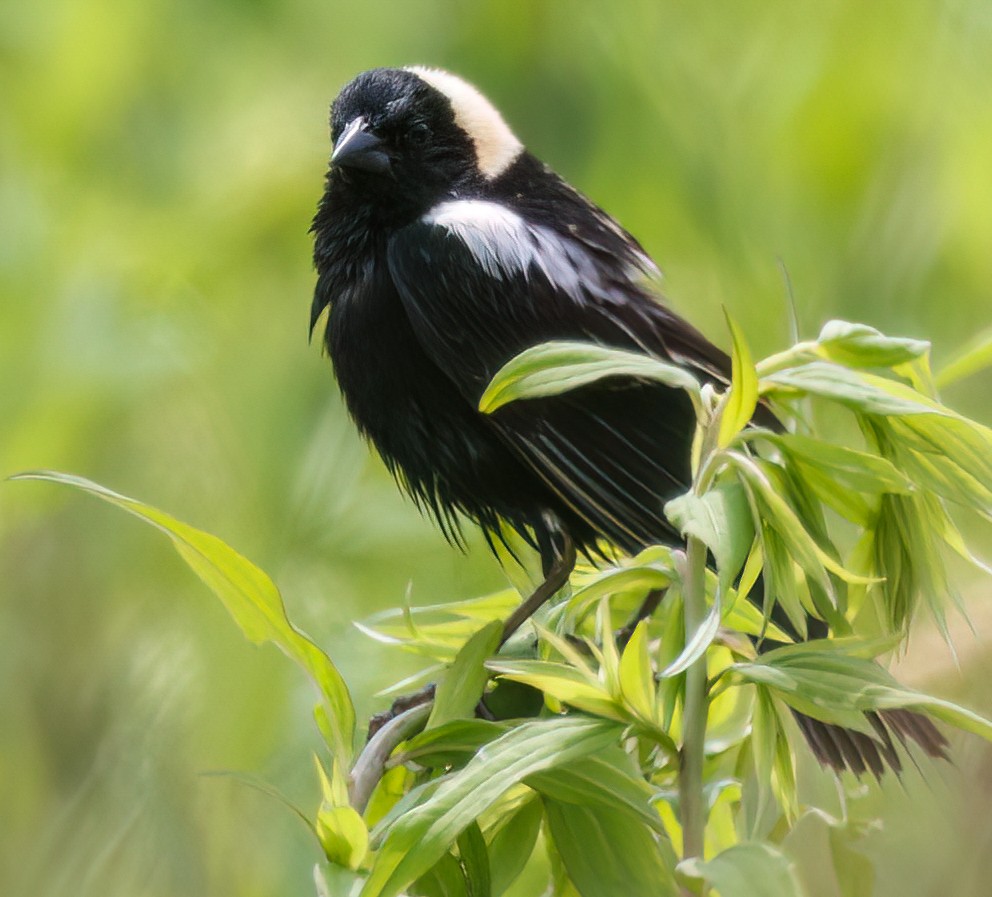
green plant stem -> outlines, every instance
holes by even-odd
[[[702,858],[703,854],[706,814],[703,787],[704,748],[708,710],[706,657],[705,653],[687,669],[685,676],[685,697],[679,785],[680,814],[683,837],[683,859]],[[684,615],[687,641],[694,635],[706,616],[705,587],[706,548],[698,538],[690,537],[688,541],[683,579]]]

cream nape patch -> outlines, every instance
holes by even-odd
[[[417,66],[405,69],[416,75],[446,96],[450,100],[457,124],[473,141],[480,171],[487,179],[492,179],[504,172],[523,150],[523,146],[511,130],[495,107],[473,86],[459,77],[442,70]]]

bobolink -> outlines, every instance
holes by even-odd
[[[522,607],[509,629],[567,580],[577,550],[595,556],[604,541],[626,553],[681,539],[661,510],[667,500],[688,490],[695,412],[683,391],[625,377],[609,378],[561,395],[512,403],[487,416],[477,406],[487,383],[508,360],[530,347],[550,340],[581,340],[642,352],[691,369],[702,381],[728,383],[731,363],[727,355],[660,302],[654,284],[658,269],[632,235],[525,149],[495,108],[468,82],[438,69],[416,68],[368,70],[346,85],[331,107],[333,154],[313,228],[318,279],[311,311],[311,329],[329,305],[325,342],[350,414],[402,485],[456,542],[461,516],[477,523],[490,539],[500,538],[501,521],[537,545],[548,581]],[[877,738],[796,715],[818,759],[834,768],[880,773],[885,762],[900,767],[892,738],[917,741],[931,755],[941,755],[944,739],[926,718],[901,710],[870,716]]]

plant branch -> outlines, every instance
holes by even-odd
[[[430,714],[433,704],[431,699],[397,715],[384,724],[367,743],[353,766],[349,779],[349,802],[360,813],[364,813],[373,790],[384,774],[386,761],[398,745],[422,729]]]
[[[683,859],[702,858],[703,852],[706,815],[703,787],[704,748],[708,710],[706,656],[704,652],[687,670],[685,676],[685,698],[679,784],[679,800],[683,842]],[[706,547],[697,537],[689,537],[684,558],[683,586],[685,630],[687,641],[693,637],[706,616],[705,581]]]

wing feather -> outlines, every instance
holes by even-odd
[[[584,339],[691,363],[707,378],[730,367],[726,357],[697,331],[661,305],[647,286],[644,267],[590,249],[582,240],[548,225],[529,222],[500,204],[478,200],[448,201],[393,237],[389,247],[390,271],[419,342],[433,362],[455,383],[465,400],[475,406],[490,379],[504,363],[528,347],[553,339]],[[612,378],[563,396],[517,402],[487,418],[489,427],[594,531],[627,551],[678,537],[662,512],[664,501],[689,487],[689,456],[694,419],[690,403],[680,391],[627,378]]]

